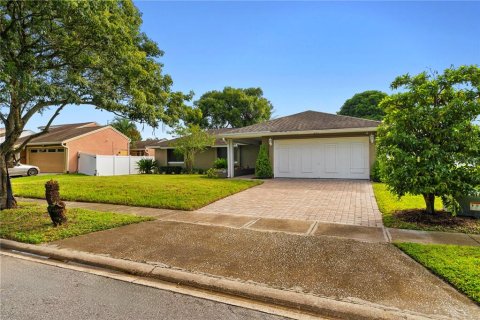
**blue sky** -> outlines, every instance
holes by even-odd
[[[451,65],[480,64],[480,3],[468,2],[173,2],[136,1],[137,6],[143,14],[143,31],[166,52],[160,61],[165,64],[164,71],[174,78],[174,90],[195,91],[195,98],[199,98],[204,92],[229,86],[238,87],[261,87],[275,108],[274,116],[278,117],[310,109],[333,113],[339,110],[344,101],[356,93],[374,89],[390,92],[389,85],[396,76],[406,73],[414,74],[430,69],[443,70]],[[88,106],[66,108],[56,122],[63,123],[94,121],[104,124],[113,118],[112,114],[95,110]],[[46,117],[36,116],[29,125],[30,130],[46,123]],[[146,126],[141,134],[146,138],[153,136],[153,130]],[[154,136],[161,137],[168,136],[167,130],[157,129]]]

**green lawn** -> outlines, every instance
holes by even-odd
[[[425,203],[422,196],[407,195],[399,199],[388,191],[385,184],[381,183],[373,183],[373,188],[379,209],[383,216],[383,222],[386,227],[406,229],[410,229],[432,231],[459,232],[463,233],[480,234],[480,219],[474,219],[462,217],[453,217],[449,214],[442,211],[443,206],[440,198],[436,198],[435,205],[436,210],[440,210],[434,215],[428,215],[420,211],[425,209]]]
[[[262,183],[261,181],[226,179],[210,179],[200,175],[137,175],[101,177],[70,174],[71,175],[61,175],[26,177],[12,179],[13,187],[15,195],[19,196],[37,198],[44,198],[44,183],[50,179],[59,181],[61,198],[65,200],[117,204],[148,207],[188,210],[195,210],[217,200]]]
[[[67,207],[67,215],[68,221],[65,225],[54,227],[47,212],[46,206],[41,206],[37,204],[27,203],[19,203],[19,207],[15,209],[9,209],[0,211],[0,237],[13,240],[34,244],[62,239],[88,233],[112,228],[139,222],[153,220],[152,218],[123,214],[119,214],[108,212],[101,212]]]
[[[464,293],[478,303],[480,303],[480,247],[445,245],[430,245],[411,243],[398,243],[394,244],[414,259],[454,286],[460,291]]]

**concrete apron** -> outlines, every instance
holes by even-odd
[[[148,277],[184,286],[213,291],[219,293],[268,303],[288,308],[292,308],[321,316],[339,319],[432,319],[431,315],[425,315],[365,302],[352,303],[308,294],[282,290],[268,287],[260,284],[239,282],[224,278],[203,274],[192,273],[182,270],[169,268],[91,254],[83,252],[26,244],[0,238],[0,247],[4,250],[13,250],[48,257],[55,260],[85,264],[89,266],[109,269],[143,277]],[[433,318],[444,319],[444,317],[439,316]]]
[[[258,218],[250,216],[216,214],[212,214],[195,212],[182,212],[156,218],[160,220],[206,225],[228,227],[238,229],[245,229],[268,232],[281,232],[298,235],[311,236],[325,236],[345,238],[368,242],[388,242],[389,240],[384,228],[358,226],[333,223],[326,223],[315,221],[309,221],[288,219]]]

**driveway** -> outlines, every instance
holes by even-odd
[[[311,179],[275,179],[266,181],[262,185],[252,188],[215,202],[196,211],[202,213],[253,216],[260,218],[273,218],[315,221],[372,227],[382,227],[382,219],[374,196],[373,189],[370,182],[365,180]]]

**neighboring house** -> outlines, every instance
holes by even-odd
[[[161,139],[148,139],[143,141],[139,141],[133,142],[130,145],[130,155],[133,156],[155,156],[155,147],[158,147],[163,142],[168,140],[163,138]]]
[[[4,128],[0,128],[0,143],[3,143],[5,140],[5,130]],[[34,134],[34,132],[30,130],[25,130],[21,133],[20,138],[28,136]]]
[[[375,133],[380,122],[352,117],[313,111],[307,111],[241,128],[231,129],[208,130],[217,137],[214,146],[197,155],[194,166],[198,168],[206,169],[211,167],[216,158],[226,158],[229,165],[228,173],[230,177],[246,174],[253,173],[260,145],[264,144],[268,146],[270,159],[274,173],[274,177],[307,178],[370,179],[370,168],[375,159]],[[157,147],[156,158],[160,166],[183,165],[183,157],[174,152],[173,140],[163,142]]]
[[[21,154],[21,159],[24,163],[34,165],[39,167],[41,172],[50,173],[63,173],[61,172],[73,173],[78,171],[78,153],[81,152],[99,155],[129,155],[129,138],[110,126],[102,126],[94,122],[87,122],[85,123],[68,124],[51,126],[49,132],[28,142]],[[18,146],[26,138],[21,138],[17,142]]]

